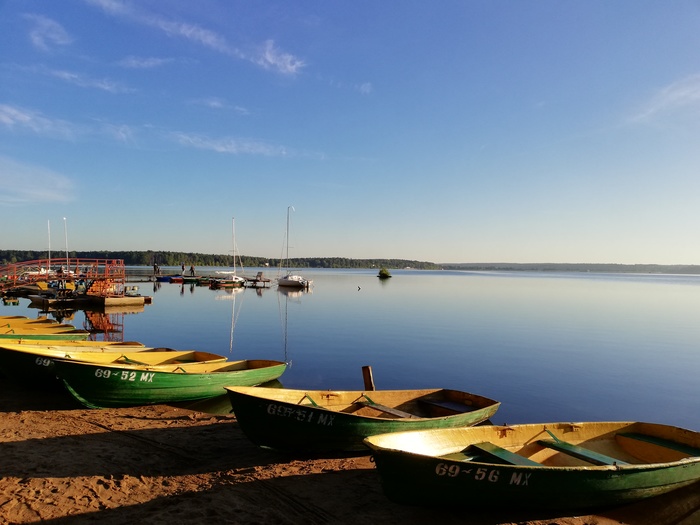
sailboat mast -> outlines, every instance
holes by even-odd
[[[48,238],[48,259],[47,276],[50,271],[51,265],[51,241],[50,224],[50,220],[47,220]]]
[[[232,217],[232,252],[233,262],[234,276],[236,273],[236,261],[235,257],[236,253],[235,242],[235,217]]]
[[[293,206],[288,206],[287,216],[286,235],[286,259],[287,269],[289,269],[289,234],[290,214],[290,210],[295,211]]]

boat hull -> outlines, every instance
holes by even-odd
[[[371,448],[385,494],[395,502],[410,505],[480,507],[498,506],[507,501],[510,508],[558,509],[574,510],[608,507],[660,495],[700,481],[700,438],[698,433],[673,427],[643,423],[626,422],[622,423],[595,423],[600,431],[594,435],[565,439],[593,449],[613,451],[620,460],[612,464],[597,465],[556,452],[540,450],[539,440],[549,437],[545,430],[559,431],[565,424],[515,425],[511,427],[480,427],[476,429],[458,429],[450,434],[442,432],[373,436],[364,441]],[[456,460],[455,456],[468,456],[467,446],[484,442],[512,450],[541,464],[524,466],[473,459]],[[653,451],[654,445],[634,448],[637,444],[620,445],[632,440],[621,436],[635,433],[656,436],[694,447],[698,455]],[[581,422],[571,427],[583,428]]]
[[[19,329],[9,331],[5,333],[0,333],[0,343],[4,340],[29,340],[46,341],[53,340],[76,341],[82,341],[87,340],[90,334],[88,331],[75,329],[75,330],[68,329],[55,331],[48,330],[38,330],[32,331]]]
[[[0,370],[7,378],[16,383],[53,388],[57,385],[54,359],[58,358],[105,364],[140,363],[149,366],[166,366],[172,363],[211,362],[224,362],[227,357],[212,353],[192,351],[179,351],[161,348],[150,348],[138,343],[120,343],[86,342],[80,341],[73,344],[53,344],[49,345],[33,344],[21,344],[11,345],[0,342]]]
[[[222,279],[217,278],[210,280],[209,285],[212,289],[232,288],[239,288],[244,287],[245,283],[245,279],[241,278],[233,279]]]
[[[440,389],[400,391],[307,391],[258,387],[250,389],[231,387],[226,389],[239,425],[248,438],[259,446],[294,452],[369,451],[363,443],[364,438],[373,434],[431,428],[448,428],[472,425],[488,420],[497,410],[501,403],[484,397],[457,391]],[[439,401],[451,396],[455,405],[461,403],[465,412],[457,413],[435,405],[427,405],[429,400]],[[401,410],[391,409],[394,413],[384,412],[374,407],[381,406],[387,408],[388,403]],[[419,417],[400,417],[405,410]],[[363,403],[364,399],[370,399],[374,403]]]
[[[278,286],[289,288],[308,289],[313,282],[299,275],[292,275],[290,274],[283,277],[280,277],[277,281]]]
[[[152,369],[136,366],[112,366],[68,361],[56,358],[56,374],[73,396],[86,407],[95,408],[123,407],[197,400],[225,394],[224,387],[234,385],[254,386],[278,379],[287,368],[286,363],[266,360],[252,360],[228,362],[203,366],[198,364],[174,366],[170,371]]]
[[[27,328],[40,328],[63,329],[75,329],[74,325],[59,323],[46,317],[32,319],[25,316],[0,316],[0,330],[7,331],[10,329]]]

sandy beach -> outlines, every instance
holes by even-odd
[[[385,499],[371,457],[362,455],[325,458],[292,457],[253,446],[240,430],[233,415],[214,415],[191,409],[161,405],[124,409],[90,410],[78,407],[66,394],[53,392],[30,393],[3,380],[0,384],[0,441],[2,449],[0,472],[0,523],[21,523],[78,524],[87,523],[116,524],[129,523],[354,524],[358,523],[417,524],[426,523],[492,525],[512,524],[541,525],[695,525],[700,523],[700,486],[696,484],[669,495],[587,516],[557,513],[510,512],[506,507],[492,511],[448,510],[400,506]]]

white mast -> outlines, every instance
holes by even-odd
[[[67,221],[66,217],[63,218],[64,222],[64,228],[65,240],[66,260],[66,267],[67,265],[66,271],[69,271],[70,267],[70,264],[68,254],[68,250],[67,229]]]
[[[236,273],[236,255],[235,234],[235,217],[232,217],[232,250],[233,262],[233,266],[234,276]]]
[[[289,274],[289,234],[290,214],[290,210],[295,211],[294,207],[292,206],[288,206],[287,218],[286,233],[286,263],[288,272]]]

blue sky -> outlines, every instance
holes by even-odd
[[[586,262],[700,264],[700,1],[595,0],[369,1],[83,0],[3,0],[0,11],[0,248],[31,249],[74,250],[155,250],[230,254],[232,216],[240,254],[278,258],[283,252],[287,207],[293,205],[290,240],[291,257],[400,258],[439,262]]]

